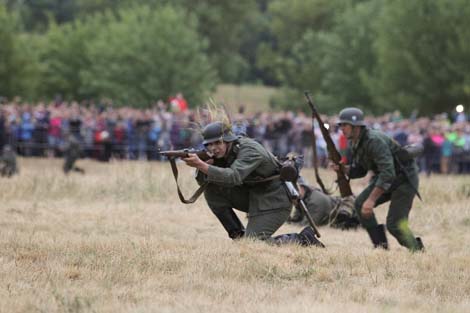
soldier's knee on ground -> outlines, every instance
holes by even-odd
[[[262,232],[258,232],[248,229],[245,232],[245,237],[255,239],[266,241],[270,241],[272,233]]]
[[[293,233],[283,234],[269,239],[269,241],[273,243],[278,245],[287,244],[298,244],[302,246],[315,246],[325,248],[324,244],[322,243],[316,238],[315,233],[311,227],[307,226],[299,233]]]

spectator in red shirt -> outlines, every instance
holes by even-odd
[[[178,112],[186,112],[188,109],[188,104],[183,95],[180,91],[176,96],[169,99],[170,104],[173,109],[177,108],[178,110]]]

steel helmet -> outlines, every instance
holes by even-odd
[[[203,145],[206,145],[210,143],[222,140],[225,142],[231,142],[236,140],[238,138],[231,132],[230,128],[225,125],[221,122],[212,122],[204,127],[202,132],[203,140]]]
[[[365,126],[364,117],[362,110],[353,107],[349,107],[342,110],[339,114],[339,120],[336,124],[349,124],[355,126]]]

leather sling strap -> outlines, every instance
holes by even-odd
[[[175,158],[169,158],[170,163],[177,187],[178,196],[182,203],[189,204],[194,203],[204,191],[205,190],[208,183],[209,182],[204,182],[195,192],[189,199],[185,199],[185,198],[180,189],[180,187],[178,183],[178,170],[176,164]]]

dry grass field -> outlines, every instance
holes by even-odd
[[[269,105],[270,98],[278,91],[276,88],[263,86],[251,85],[242,85],[220,84],[212,97],[217,103],[223,103],[232,113],[236,113],[241,105],[245,106],[245,111],[248,113],[265,112],[270,110]]]
[[[86,176],[76,175],[64,176],[61,171],[61,160],[20,159],[21,174],[11,179],[0,179],[0,312],[262,312],[470,312],[470,177],[459,176],[422,178],[423,203],[417,201],[411,215],[411,226],[423,239],[427,249],[426,253],[412,254],[402,248],[390,237],[391,251],[373,250],[364,230],[346,232],[325,228],[320,229],[327,249],[305,248],[293,245],[278,247],[248,240],[232,242],[201,198],[194,206],[179,203],[168,163],[116,162],[106,164],[83,160],[79,162],[87,171]],[[182,167],[183,179],[182,184],[187,196],[195,188],[190,171]],[[279,232],[298,231],[300,227],[286,224]],[[384,220],[386,207],[376,209],[380,220]],[[357,192],[365,182],[361,181],[352,184]],[[329,173],[324,173],[325,180],[333,181]],[[305,171],[311,182],[314,173]]]

